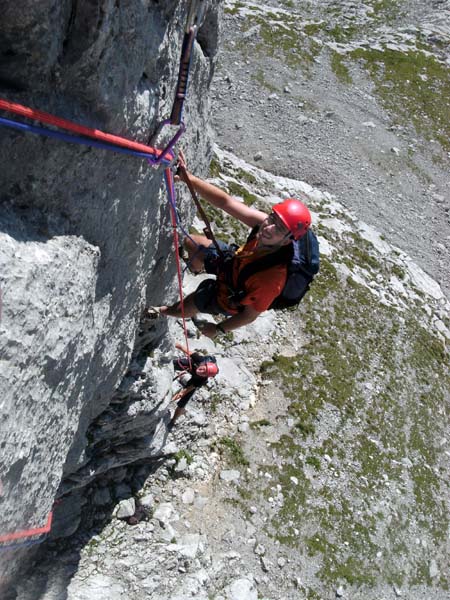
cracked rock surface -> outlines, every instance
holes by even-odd
[[[158,441],[148,437],[159,418],[158,403],[165,399],[164,378],[150,372],[147,394],[129,410],[112,406],[129,385],[128,368],[145,344],[160,345],[164,330],[148,334],[138,327],[143,306],[158,303],[172,290],[174,265],[165,259],[171,248],[169,213],[162,190],[162,171],[150,168],[146,160],[0,127],[0,281],[1,303],[0,328],[0,488],[1,536],[43,527],[53,509],[53,527],[61,535],[76,530],[83,505],[80,488],[107,471],[114,470],[116,480],[125,464],[158,452]],[[123,3],[109,1],[87,2],[45,0],[25,3],[3,2],[0,26],[0,85],[2,98],[51,113],[83,125],[146,143],[160,121],[170,112],[176,83],[187,4],[133,0]],[[198,166],[207,164],[212,149],[207,132],[208,94],[218,42],[218,2],[210,0],[192,56],[190,94],[184,110],[190,129],[185,142],[197,139]],[[35,547],[24,545],[12,553],[0,554],[0,596],[12,575],[28,564]],[[74,492],[66,507],[54,506],[56,498]],[[108,422],[116,425],[118,412],[124,413],[120,428],[108,432]],[[2,111],[2,118],[15,119],[14,115]],[[143,420],[137,425],[139,410]]]

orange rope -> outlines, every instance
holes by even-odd
[[[187,354],[189,362],[189,369],[191,370],[192,366],[189,348],[185,313],[184,302],[184,298],[182,286],[182,271],[180,258],[178,250],[179,246],[179,239],[177,226],[174,183],[173,174],[169,166],[164,172],[167,191],[169,199],[172,227],[173,231],[174,249],[175,253],[179,291],[181,311]]]
[[[0,543],[21,539],[29,537],[48,533],[51,529],[53,513],[51,511],[48,516],[46,524],[43,527],[30,529],[0,536]]]

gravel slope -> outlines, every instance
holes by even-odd
[[[448,82],[450,23],[450,3],[446,1],[422,2],[410,0],[353,2],[324,0],[317,2],[295,0],[252,2],[226,0],[223,30],[224,40],[216,73],[212,113],[219,146],[232,150],[236,155],[275,173],[301,180],[333,194],[360,217],[380,230],[386,238],[406,251],[431,275],[439,281],[448,295],[450,291],[450,247],[449,144],[442,146],[436,139],[449,139],[450,93]],[[388,70],[390,57],[394,62],[391,77],[379,77],[380,83],[369,72],[377,60],[382,74]],[[421,54],[448,66],[438,73],[434,69],[434,63],[423,63]],[[374,56],[375,48],[380,48],[380,55]],[[365,54],[356,55],[362,47]]]

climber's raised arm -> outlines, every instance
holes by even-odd
[[[239,220],[247,226],[252,227],[259,225],[267,218],[267,214],[254,208],[248,207],[242,202],[234,198],[227,193],[216,186],[203,180],[187,171],[183,153],[180,151],[178,162],[179,166],[179,178],[185,181],[187,175],[198,195],[203,199],[214,206],[226,212],[231,216]]]

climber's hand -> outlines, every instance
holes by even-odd
[[[207,323],[203,324],[200,330],[202,334],[211,339],[213,339],[217,334],[217,329],[215,324],[207,322]]]
[[[217,335],[217,328],[215,324],[203,319],[199,319],[196,317],[191,317],[194,324],[201,333],[211,339]]]
[[[177,169],[175,177],[175,181],[184,181],[184,177],[183,179],[180,169],[185,169],[186,171],[186,160],[184,154],[182,150],[180,150],[179,153],[177,161]]]

